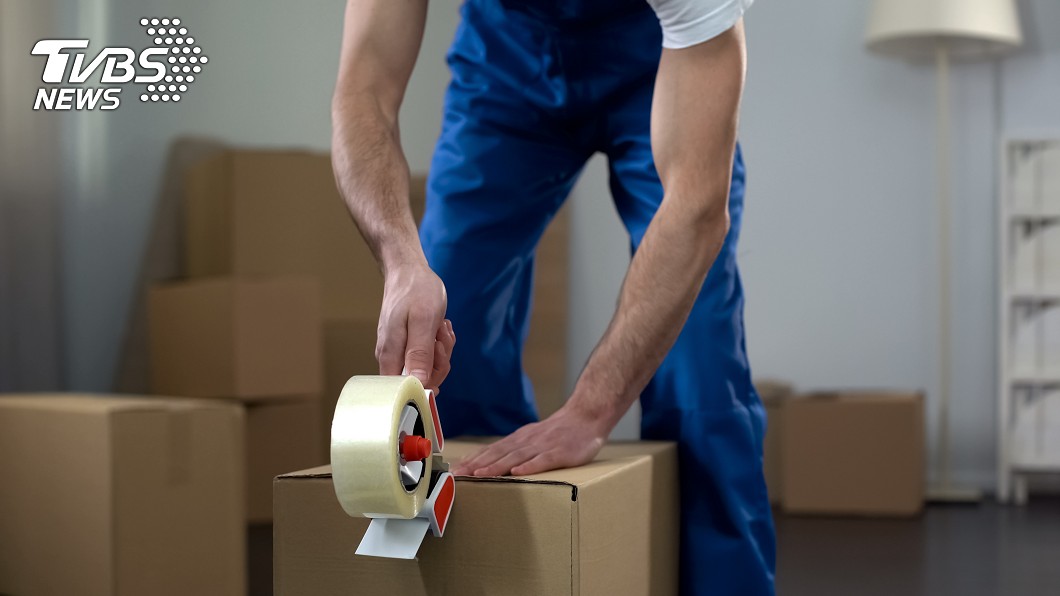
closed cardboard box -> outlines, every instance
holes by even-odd
[[[323,345],[318,285],[313,279],[301,277],[254,279],[216,278],[159,285],[149,291],[149,331],[152,392],[156,394],[253,400],[274,398],[288,400],[295,396],[316,400],[323,388]]]
[[[924,493],[924,410],[922,394],[905,392],[863,392],[811,393],[791,399],[784,406],[783,461],[783,509],[789,513],[900,516],[916,515],[922,509]]]
[[[245,590],[245,535],[243,477],[243,414],[238,405],[197,400],[43,394],[0,396],[0,593],[22,596],[168,596],[204,595],[241,596]]]
[[[766,411],[767,417],[767,428],[763,448],[763,469],[771,504],[778,505],[782,501],[783,485],[782,463],[783,459],[782,437],[784,430],[784,404],[792,396],[793,390],[791,385],[782,381],[770,380],[757,380],[754,384]]]
[[[336,187],[329,154],[294,151],[265,151],[235,150],[222,153],[191,168],[186,180],[185,203],[185,261],[189,277],[225,275],[307,275],[321,281],[323,315],[330,320],[378,316],[383,284],[379,268],[358,231]],[[422,212],[422,182],[412,184],[414,212]]]
[[[671,443],[627,443],[606,446],[595,462],[583,467],[518,478],[458,478],[454,508],[443,538],[427,536],[416,560],[391,560],[354,555],[369,520],[345,515],[335,496],[329,467],[284,475],[275,481],[275,591],[278,596],[378,595],[473,594],[537,595],[674,595],[677,588],[678,513],[676,451]],[[447,440],[446,453],[452,462],[477,445]]]
[[[321,404],[317,401],[297,401],[288,403],[273,403],[249,404],[246,409],[246,471],[247,521],[252,524],[272,523],[272,484],[275,476],[294,470],[320,465],[329,461],[322,447],[319,409]]]

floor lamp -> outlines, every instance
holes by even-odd
[[[873,0],[866,41],[869,49],[878,53],[916,60],[934,59],[937,79],[937,188],[939,270],[939,381],[937,400],[935,483],[928,491],[929,500],[948,502],[976,501],[980,498],[979,491],[954,486],[951,477],[950,444],[951,381],[950,292],[951,262],[951,205],[949,68],[951,59],[985,59],[1016,48],[1022,41],[1015,0]]]

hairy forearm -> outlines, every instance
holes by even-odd
[[[396,115],[387,114],[375,97],[369,92],[352,92],[341,95],[337,94],[333,104],[332,162],[337,184],[355,222],[384,271],[406,264],[424,264],[425,260],[418,240],[416,227],[409,204],[409,170],[401,148]]]
[[[674,343],[693,305],[708,272],[721,248],[728,230],[728,215],[726,209],[716,209],[695,213],[677,207],[678,200],[664,200],[637,251],[622,287],[616,312],[606,332],[591,356],[579,379],[571,399],[571,405],[585,410],[613,426],[636,400]]]
[[[675,51],[663,50],[652,105],[652,151],[665,195],[631,264],[614,317],[580,377],[569,404],[613,426],[638,397],[678,337],[709,270],[722,247],[729,228],[728,198],[745,61],[742,23],[703,44]]]

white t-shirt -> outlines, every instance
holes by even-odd
[[[754,0],[647,0],[655,12],[661,24],[663,35],[663,48],[680,49],[701,43],[713,38],[733,27]]]

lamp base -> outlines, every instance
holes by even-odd
[[[981,490],[967,487],[961,487],[945,485],[940,485],[927,488],[926,501],[930,504],[953,505],[977,505],[982,501],[983,495]]]

